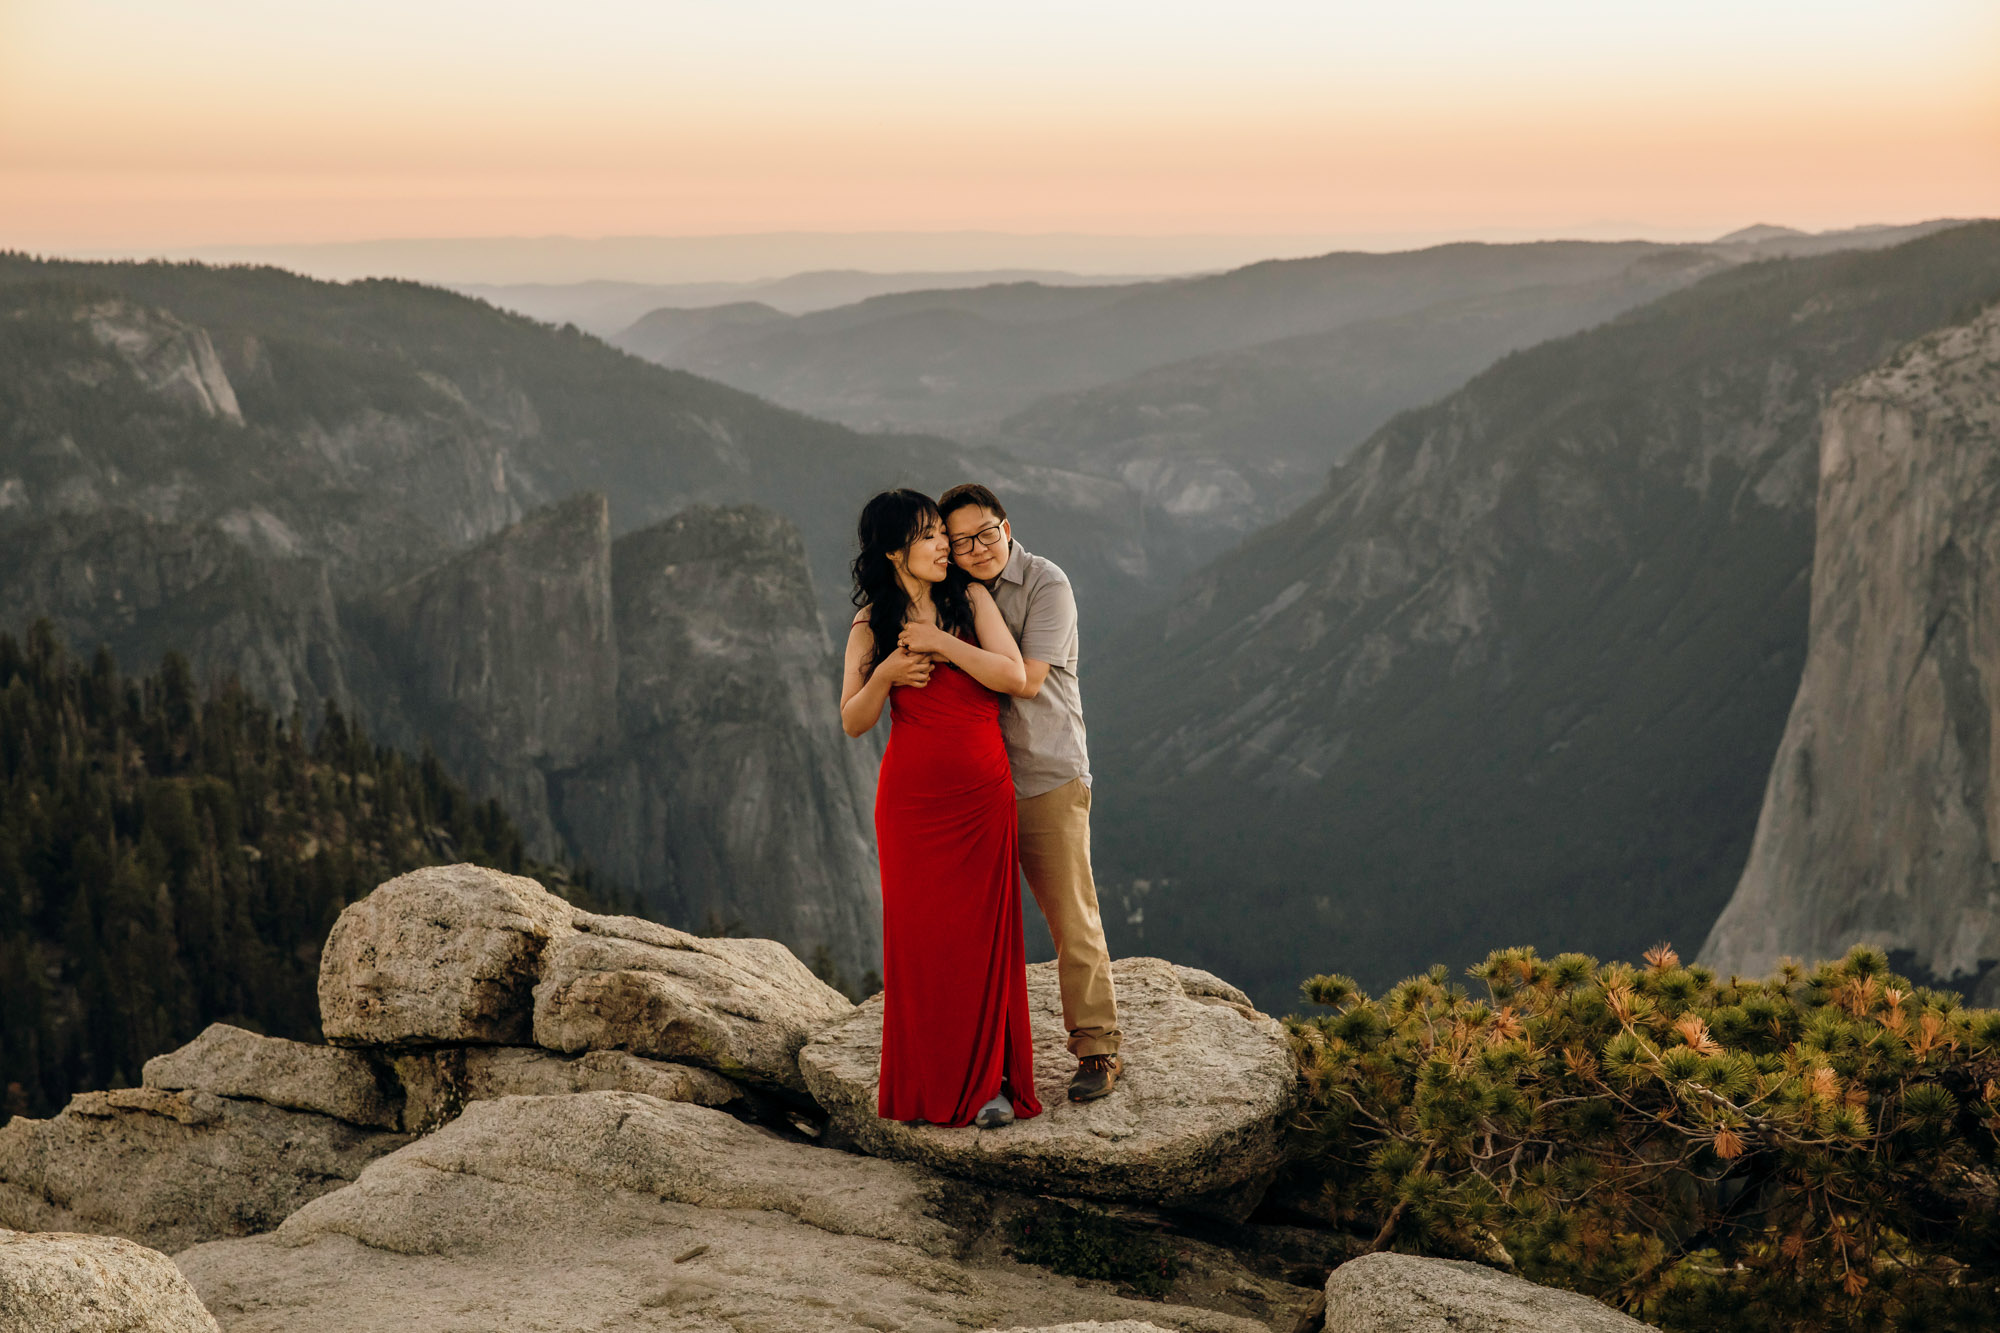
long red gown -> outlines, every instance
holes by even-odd
[[[1018,1119],[1037,1116],[1018,881],[1015,795],[999,721],[1000,697],[951,664],[939,663],[925,688],[894,687],[890,695],[892,731],[880,768],[875,811],[883,894],[885,1002],[877,1114],[886,1119],[962,1127],[1005,1085]]]

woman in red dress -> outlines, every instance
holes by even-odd
[[[1016,852],[1016,804],[999,721],[999,693],[1023,684],[1023,659],[989,592],[954,567],[942,519],[929,496],[897,489],[877,496],[864,508],[859,525],[860,553],[853,564],[857,613],[848,639],[841,703],[842,724],[851,737],[871,730],[887,702],[893,721],[877,784],[876,823],[883,895],[885,1000],[877,1113],[885,1119],[992,1128],[1038,1114],[1029,1030]]]

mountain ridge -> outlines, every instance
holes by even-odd
[[[1176,948],[1277,1004],[1272,986],[1345,956],[1373,985],[1526,932],[1550,946],[1617,955],[1704,932],[1746,854],[1757,801],[1802,666],[1819,396],[2000,285],[2000,224],[1976,224],[1890,249],[1733,267],[1592,330],[1507,356],[1441,403],[1396,417],[1334,473],[1327,490],[1190,579],[1170,614],[1130,627],[1086,675],[1099,784],[1099,875],[1114,949]],[[1277,943],[1244,932],[1287,922]]]

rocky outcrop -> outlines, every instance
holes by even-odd
[[[553,940],[541,960],[541,980],[534,990],[534,1040],[556,1051],[618,1050],[699,1064],[737,1078],[804,1093],[797,1056],[812,1031],[854,1013],[854,1006],[807,970],[783,945],[766,939],[703,939],[640,919],[576,914],[574,929]]]
[[[404,875],[346,910],[325,952],[328,1007],[347,1016],[347,1046],[313,1047],[219,1025],[147,1066],[148,1087],[81,1096],[59,1117],[0,1128],[0,1226],[108,1232],[172,1249],[225,1329],[239,1331],[494,1330],[669,1323],[787,1330],[1134,1326],[1205,1333],[1308,1328],[1324,1298],[1315,1284],[1342,1243],[1297,1227],[1238,1225],[1280,1162],[1277,1132],[1296,1080],[1281,1028],[1217,976],[1147,958],[1116,963],[1129,1069],[1115,1097],[1080,1108],[1061,1098],[1067,1067],[1053,964],[1035,968],[1030,991],[1049,1114],[1000,1132],[871,1130],[879,1009],[855,1010],[774,941],[697,939],[648,922],[577,912],[528,881],[468,865]],[[516,1024],[531,1005],[537,1037],[581,1054],[479,1041],[475,1034]],[[722,1065],[783,1096],[769,1096],[686,1060]],[[830,1125],[802,1105],[806,1084],[826,1102]],[[679,1061],[653,1060],[620,1046],[675,1051]]]
[[[474,865],[425,868],[391,880],[341,912],[322,952],[320,979],[321,1024],[330,1041],[346,1045],[398,1049],[535,1044],[561,1053],[622,1052],[685,1062],[778,1088],[802,1092],[796,1054],[813,1029],[847,1016],[854,1007],[775,940],[700,938],[647,920],[581,913],[534,881]],[[397,1063],[404,1083],[489,1077],[458,1058],[457,1074],[424,1074],[421,1060]],[[593,1075],[580,1070],[561,1077],[612,1077],[612,1065],[601,1061]],[[689,1085],[697,1099],[710,1099],[718,1090]],[[461,1096],[461,1092],[424,1092],[425,1101]]]
[[[382,1076],[382,1067],[359,1052],[263,1036],[226,1024],[212,1024],[195,1041],[175,1051],[147,1060],[143,1070],[143,1086],[164,1091],[195,1091],[254,1100],[285,1109],[314,1112],[365,1127],[392,1129],[401,1128],[400,1095]]]
[[[217,1326],[184,1276],[165,1255],[120,1238],[66,1233],[25,1234],[0,1230],[0,1327],[11,1333],[218,1333]]]
[[[695,928],[732,924],[741,934],[781,940],[806,959],[821,953],[855,982],[880,965],[880,929],[872,845],[865,833],[873,781],[863,752],[842,735],[830,699],[837,668],[820,622],[801,538],[790,523],[765,509],[697,506],[663,523],[622,537],[612,547],[610,585],[617,644],[617,740],[557,780],[557,818],[575,849],[611,881],[638,891],[661,918]]]
[[[1326,1284],[1325,1329],[1341,1333],[1643,1333],[1651,1327],[1587,1297],[1534,1284],[1474,1263],[1378,1253],[1352,1260],[1336,1268]]]
[[[1066,1100],[1066,1083],[1075,1061],[1067,1055],[1054,962],[1029,967],[1029,996],[1042,1114],[999,1131],[980,1133],[880,1120],[875,1113],[882,1015],[879,995],[851,1017],[815,1035],[798,1057],[807,1084],[838,1130],[867,1152],[998,1185],[1088,1198],[1137,1200],[1240,1217],[1253,1208],[1281,1162],[1280,1120],[1292,1104],[1297,1075],[1280,1024],[1237,1004],[1190,993],[1172,965],[1157,959],[1130,958],[1114,961],[1125,1069],[1113,1096],[1083,1105]]]
[[[553,936],[569,932],[573,908],[535,882],[474,865],[425,868],[391,880],[341,912],[322,951],[319,986],[322,1027],[330,1042],[374,1046],[417,1046],[472,1043],[525,1045],[532,1029],[532,994],[543,950]]]
[[[555,857],[563,845],[551,820],[548,774],[601,752],[615,735],[618,656],[612,627],[609,510],[603,494],[587,494],[538,511],[451,560],[372,598],[362,619],[383,666],[386,695],[380,711],[430,745],[477,793],[499,797],[539,856]]]
[[[84,319],[94,340],[116,353],[140,384],[148,390],[186,410],[241,426],[244,420],[235,393],[207,332],[167,313],[114,298],[87,306]]]
[[[141,1088],[78,1094],[60,1114],[46,1121],[17,1117],[0,1128],[0,1225],[22,1230],[62,1230],[117,1235],[169,1252],[200,1241],[269,1230],[308,1201],[353,1180],[368,1162],[408,1141],[404,1136],[363,1128],[337,1119],[204,1092]]]
[[[420,1327],[440,1333],[487,1333],[559,1326],[753,1327],[775,1333],[897,1328],[978,1329],[1083,1320],[1138,1321],[1194,1333],[1265,1333],[1267,1319],[1236,1314],[1248,1298],[1210,1295],[1208,1309],[1173,1294],[1164,1302],[1134,1300],[1102,1282],[1079,1281],[1007,1259],[987,1232],[1003,1202],[908,1166],[785,1141],[713,1111],[621,1092],[481,1102],[444,1129],[374,1164],[357,1183],[298,1212],[270,1235],[201,1245],[177,1259],[229,1333],[367,1333]],[[1256,1280],[1237,1265],[1228,1287],[1253,1293],[1289,1327],[1307,1292]]]
[[[1805,672],[1770,776],[1753,848],[1734,896],[1710,933],[1700,961],[1727,972],[1762,974],[1784,954],[1811,960],[1838,955],[1858,941],[1909,951],[1919,969],[1972,990],[2000,956],[2000,752],[1993,739],[2000,716],[2000,378],[2000,306],[1970,323],[1925,338],[1835,395],[1825,415],[1821,443],[1810,640]],[[2000,985],[1990,985],[1979,998],[2000,1001]]]

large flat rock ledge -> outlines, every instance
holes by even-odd
[[[971,1233],[988,1225],[990,1199],[981,1188],[933,1176],[910,1166],[787,1141],[714,1110],[633,1093],[608,1091],[482,1101],[429,1137],[374,1162],[357,1182],[297,1211],[271,1234],[205,1244],[178,1254],[177,1261],[230,1333],[528,1333],[551,1330],[757,1330],[761,1333],[937,1333],[1090,1320],[1124,1333],[1130,1320],[1181,1333],[1269,1333],[1263,1322],[1200,1306],[1127,1297],[1107,1283],[1073,1279],[984,1250]]]
[[[1293,1105],[1297,1076],[1280,1023],[1237,1002],[1200,991],[1217,989],[1199,979],[1185,982],[1176,966],[1156,958],[1126,958],[1114,962],[1125,1071],[1111,1096],[1084,1105],[1067,1101],[1066,1085],[1076,1063],[1066,1048],[1055,963],[1029,966],[1029,997],[1041,1115],[996,1131],[915,1126],[880,1119],[875,1114],[883,999],[873,997],[850,1018],[817,1033],[798,1055],[807,1086],[840,1133],[872,1155],[914,1162],[941,1172],[1018,1189],[1200,1210],[1239,1218],[1249,1212],[1282,1159],[1280,1121]]]
[[[121,1238],[70,1233],[24,1233],[0,1229],[0,1328],[9,1333],[218,1333],[218,1326],[179,1269],[163,1254]]]

